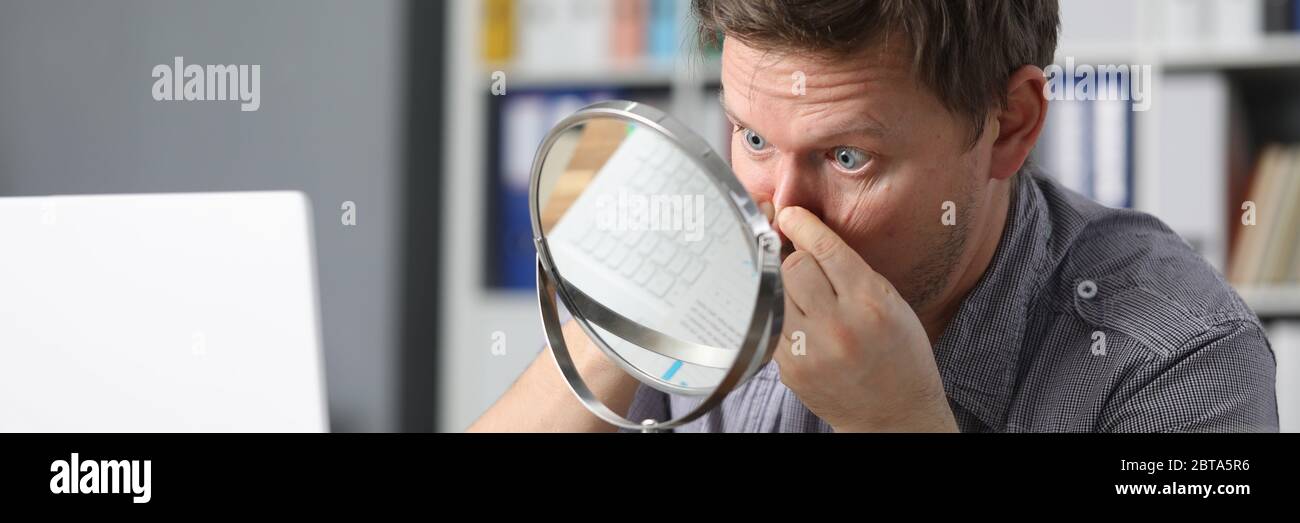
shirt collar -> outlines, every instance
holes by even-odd
[[[936,362],[949,400],[973,414],[985,425],[994,431],[1005,427],[1006,415],[1015,384],[1017,364],[1021,351],[1031,301],[1039,286],[1050,230],[1045,199],[1027,168],[1016,175],[1007,221],[994,256],[984,274],[964,300],[934,347]]]

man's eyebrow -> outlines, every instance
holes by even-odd
[[[834,128],[829,132],[823,135],[824,138],[830,138],[854,135],[865,135],[878,138],[887,138],[890,134],[889,129],[875,119],[869,117],[865,117],[859,121]],[[718,94],[719,103],[727,117],[738,126],[758,132],[736,116],[726,103],[724,88],[719,87]]]
[[[888,128],[873,118],[865,116],[859,120],[840,126],[833,128],[824,136],[828,138],[844,136],[859,136],[864,135],[882,139],[887,138],[890,134]]]
[[[738,126],[753,130],[749,125],[738,118],[726,103],[725,92],[724,88],[721,85],[718,90],[718,102],[727,117]]]

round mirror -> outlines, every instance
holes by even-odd
[[[590,105],[560,122],[545,138],[533,163],[530,200],[535,240],[539,254],[538,287],[544,326],[562,372],[577,395],[593,412],[617,426],[647,430],[667,429],[695,419],[719,403],[727,393],[746,380],[768,360],[780,334],[782,300],[779,276],[779,239],[725,163],[700,138],[657,109],[633,102],[615,101]],[[557,298],[605,355],[644,384],[668,393],[704,397],[696,410],[672,420],[626,420],[596,400],[572,364],[560,330]]]

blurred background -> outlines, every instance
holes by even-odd
[[[535,148],[552,124],[587,103],[615,97],[660,106],[694,128],[726,156],[728,126],[717,104],[718,51],[696,47],[688,0],[284,0],[269,2],[246,0],[0,0],[0,196],[55,194],[293,189],[307,192],[314,204],[331,430],[338,431],[461,431],[497,398],[540,351],[543,341],[534,288],[534,256],[527,213],[528,170]],[[1133,65],[1153,82],[1148,110],[1133,111],[1136,101],[1054,101],[1035,161],[1070,186],[1111,206],[1136,208],[1159,216],[1224,272],[1265,322],[1277,356],[1279,407],[1284,430],[1300,431],[1300,96],[1300,0],[1063,0],[1058,64]],[[179,56],[195,64],[261,64],[261,109],[244,113],[225,102],[174,104],[152,100],[150,70]],[[341,227],[338,210],[343,201],[356,202],[357,226]],[[1257,225],[1242,226],[1242,204],[1255,202]]]

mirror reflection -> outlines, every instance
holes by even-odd
[[[543,159],[537,197],[541,227],[570,309],[611,358],[644,382],[670,393],[701,395],[711,392],[735,361],[747,331],[757,298],[758,274],[754,239],[723,188],[700,166],[696,159],[654,128],[611,117],[584,120],[561,133]]]

